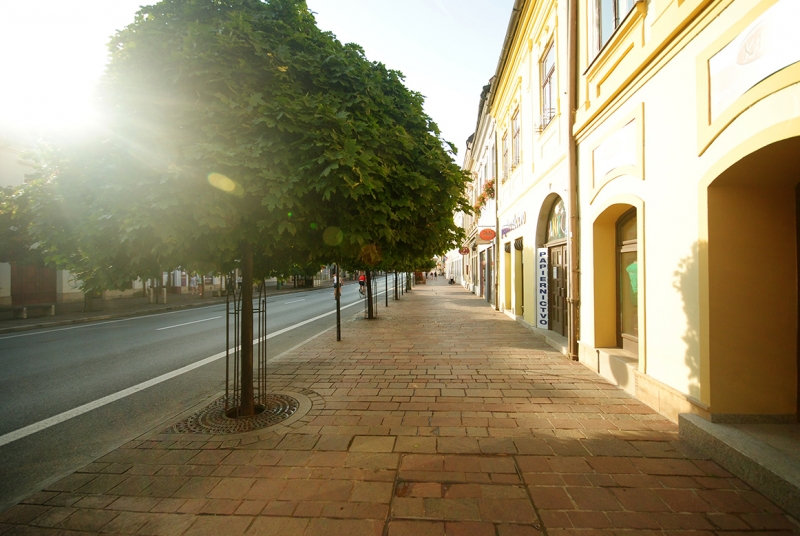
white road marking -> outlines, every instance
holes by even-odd
[[[44,331],[34,331],[10,336],[0,337],[1,340],[38,335],[47,334],[55,332],[79,329],[115,323],[124,322],[173,314],[182,313],[189,311],[195,311],[220,305],[220,304],[206,306],[189,309],[184,309],[162,313],[142,315],[128,318],[99,322],[93,322],[89,321],[84,324],[69,327],[54,329],[40,328]]]
[[[9,433],[0,436],[0,446],[4,445],[55,425],[126,397],[205,365],[225,356],[225,352],[221,352],[202,360],[136,385],[51,417]]]
[[[180,324],[166,327],[158,328],[155,330],[158,331],[165,330],[174,328],[193,324],[222,318],[222,316],[217,316],[215,317],[210,318],[189,322]]]
[[[288,302],[283,303],[285,304],[290,304],[299,302],[304,301],[306,300],[304,299],[298,299],[300,300],[295,300]]]
[[[204,359],[112,394],[27,426],[0,436],[0,446],[4,445],[33,434],[121,399],[210,363],[225,356],[227,352],[220,352]],[[264,338],[269,339],[335,313],[335,310],[269,334]],[[340,310],[361,304],[361,299],[348,305],[341,306]],[[312,336],[305,342],[317,337],[322,333]],[[259,338],[252,342],[257,344]],[[323,333],[332,328],[326,328]],[[276,357],[284,355],[287,351]]]

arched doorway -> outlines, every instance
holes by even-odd
[[[747,420],[751,416],[760,421],[794,421],[798,414],[798,387],[800,383],[798,356],[798,248],[800,200],[800,138],[795,137],[770,144],[740,159],[717,176],[707,188],[707,244],[701,244],[700,252],[705,255],[706,270],[700,276],[706,278],[707,301],[702,304],[707,326],[702,334],[707,340],[706,346],[701,345],[708,382],[707,400],[712,414],[721,419]]]
[[[557,196],[551,206],[548,214],[544,247],[548,248],[548,309],[549,329],[563,336],[567,335],[568,320],[567,307],[568,285],[567,215],[563,200]]]
[[[593,223],[592,246],[593,253],[592,264],[593,279],[594,339],[595,348],[612,348],[627,352],[629,357],[640,360],[644,350],[644,334],[640,329],[640,317],[644,301],[643,293],[644,268],[641,264],[640,253],[643,249],[643,202],[633,196],[627,196],[624,202],[611,204],[602,210]]]

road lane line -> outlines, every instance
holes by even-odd
[[[0,436],[0,447],[17,440],[33,434],[121,399],[210,363],[225,356],[227,352],[223,351],[191,364],[107,396],[101,398],[46,419]],[[267,335],[266,339],[269,339],[335,313],[335,310]],[[340,309],[348,308],[362,303],[361,299],[357,301],[340,307]],[[253,341],[254,345],[259,339]],[[332,328],[327,328],[324,332]]]
[[[10,336],[0,337],[1,340],[38,335],[47,334],[55,332],[86,328],[134,320],[138,320],[173,314],[189,312],[221,305],[222,304],[215,304],[213,305],[203,306],[161,313],[147,314],[122,319],[99,322],[94,322],[88,321],[80,325],[56,329],[38,328],[42,331],[34,331]]]
[[[7,444],[55,425],[126,397],[148,388],[210,363],[225,356],[225,352],[221,352],[212,356],[128,388],[59,414],[1,436],[0,437],[0,446]]]
[[[193,324],[222,318],[222,316],[217,316],[215,317],[210,318],[189,322],[180,324],[166,327],[158,328],[155,330],[158,331],[165,330],[174,328]]]
[[[285,304],[290,304],[299,302],[304,301],[305,301],[305,299],[301,299],[299,300],[295,300],[288,302],[283,303]]]

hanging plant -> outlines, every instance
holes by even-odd
[[[476,213],[480,211],[486,204],[488,199],[488,197],[485,192],[483,192],[477,197],[475,205],[473,207]]]
[[[487,181],[485,185],[484,184],[484,189],[483,193],[486,195],[487,199],[495,199],[495,183],[494,179],[490,179],[492,180]]]

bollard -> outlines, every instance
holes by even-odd
[[[160,289],[161,293],[160,299],[161,303],[166,304],[167,302],[167,290],[166,288],[162,288]]]

